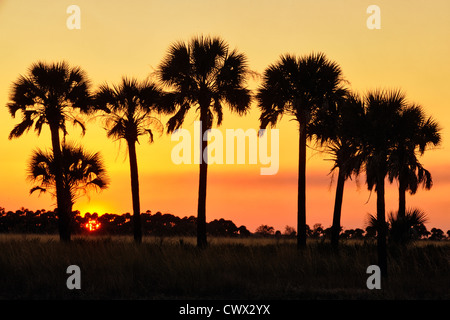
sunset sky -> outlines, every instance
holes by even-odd
[[[102,83],[117,84],[124,75],[143,80],[154,72],[171,43],[201,34],[222,37],[230,46],[246,54],[250,68],[260,74],[283,53],[301,55],[321,51],[341,66],[350,88],[359,93],[378,88],[402,88],[409,100],[423,106],[427,115],[433,116],[441,124],[443,144],[427,153],[420,160],[433,175],[434,185],[430,191],[419,189],[415,196],[407,195],[407,207],[419,207],[429,215],[428,228],[437,227],[446,231],[450,229],[450,139],[450,106],[448,95],[450,84],[450,1],[348,0],[214,0],[88,1],[0,0],[0,206],[8,210],[54,208],[55,200],[48,195],[29,195],[30,184],[26,179],[26,167],[34,148],[51,148],[50,132],[46,127],[38,138],[33,129],[20,138],[9,141],[8,134],[20,118],[12,119],[6,107],[12,83],[36,61],[54,62],[63,60],[86,71],[95,88]],[[207,221],[222,218],[233,220],[237,226],[246,225],[251,232],[263,223],[283,232],[286,225],[296,226],[297,200],[298,131],[296,123],[285,116],[278,125],[280,140],[280,166],[277,174],[270,176],[259,175],[262,164],[210,165],[208,175],[207,204]],[[170,213],[183,217],[197,214],[198,165],[175,165],[171,159],[171,150],[177,143],[164,133],[150,145],[143,136],[137,149],[141,192],[141,211]],[[126,143],[108,140],[99,118],[87,121],[87,133],[83,138],[79,129],[70,129],[67,139],[82,144],[88,151],[101,151],[111,180],[109,189],[80,199],[74,207],[82,212],[123,213],[132,211],[130,182]],[[307,157],[307,224],[321,223],[326,227],[331,226],[336,180],[328,173],[333,164],[311,144]],[[367,191],[364,173],[356,180],[346,182],[341,223],[345,228],[365,227],[367,213],[376,213],[376,194]],[[221,130],[259,128],[259,112],[255,104],[246,116],[239,117],[226,111]],[[69,30],[66,26],[67,6],[77,4],[81,10],[81,30]],[[381,10],[381,30],[371,30],[366,27],[367,6],[377,4]],[[397,210],[397,182],[386,188],[386,212]],[[192,132],[196,114],[190,112],[184,127]],[[254,90],[260,83],[256,77],[248,85]]]

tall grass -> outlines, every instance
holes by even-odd
[[[376,248],[374,243],[359,241],[344,241],[338,253],[334,252],[329,244],[318,241],[310,241],[306,250],[298,252],[294,241],[285,239],[245,239],[213,238],[205,250],[196,249],[194,238],[145,238],[141,245],[134,244],[131,237],[77,237],[70,244],[60,243],[54,236],[40,236],[2,235],[0,239],[0,298],[15,299],[176,299],[184,298],[193,299],[424,299],[449,299],[450,267],[450,243],[438,245],[416,245],[406,248],[390,248],[389,265],[389,278],[382,283],[382,290],[369,290],[366,286],[366,270],[369,265],[376,264]],[[73,263],[81,268],[81,290],[69,290],[66,286],[66,268]]]

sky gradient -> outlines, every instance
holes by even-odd
[[[152,75],[171,43],[201,34],[221,36],[230,46],[246,54],[250,69],[260,74],[283,53],[302,55],[321,51],[340,65],[350,88],[359,93],[378,88],[402,88],[410,101],[422,105],[426,113],[437,119],[442,128],[442,145],[424,155],[420,160],[433,175],[434,185],[430,191],[419,189],[415,196],[406,195],[407,207],[418,207],[429,215],[427,226],[450,230],[450,199],[449,146],[450,108],[447,95],[450,84],[450,38],[449,1],[359,1],[241,0],[213,1],[201,0],[115,1],[62,1],[0,0],[0,146],[0,206],[12,211],[24,207],[34,210],[43,208],[51,209],[55,201],[48,195],[27,194],[32,186],[26,179],[26,166],[34,148],[51,148],[51,142],[48,127],[38,137],[33,130],[18,139],[8,141],[8,134],[20,118],[11,119],[6,107],[12,82],[27,71],[30,65],[39,60],[50,62],[65,60],[72,66],[79,66],[86,71],[95,89],[102,83],[117,84],[123,76],[135,77],[140,80]],[[297,123],[285,116],[278,125],[280,140],[280,167],[277,175],[260,176],[260,165],[209,165],[207,203],[207,221],[220,218],[231,219],[239,226],[244,224],[252,231],[261,224],[268,224],[283,232],[286,225],[296,226],[298,143]],[[177,144],[165,133],[149,145],[143,136],[137,149],[141,194],[141,211],[151,210],[182,216],[197,215],[198,165],[175,165],[171,160],[171,150]],[[90,151],[101,151],[111,180],[109,189],[80,199],[74,207],[80,211],[122,213],[131,212],[131,193],[126,143],[107,140],[100,118],[87,121],[87,133],[83,138],[79,129],[70,129],[67,139],[82,144]],[[329,173],[332,163],[311,145],[307,157],[307,224],[321,223],[326,227],[331,226],[336,180]],[[362,174],[357,180],[346,181],[341,224],[346,228],[365,227],[367,213],[376,213],[376,194],[368,191]],[[259,128],[259,110],[254,106],[244,118],[225,111],[221,130]],[[77,4],[81,10],[81,30],[69,30],[66,26],[67,6]],[[377,4],[381,10],[381,30],[369,30],[366,26],[367,6]],[[397,182],[386,189],[386,212],[397,210]],[[183,127],[192,131],[196,115],[190,112]],[[257,77],[249,82],[250,88],[256,89],[260,81]],[[167,116],[160,119],[165,124]]]

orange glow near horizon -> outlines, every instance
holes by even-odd
[[[100,216],[106,213],[119,213],[115,211],[115,210],[114,206],[107,202],[95,199],[96,200],[89,198],[80,198],[75,204],[73,210],[77,210],[79,211],[81,216],[83,217],[88,213],[92,214],[96,214]],[[119,212],[122,213],[126,213],[124,212]]]
[[[26,0],[22,1],[2,0],[0,4],[0,25],[2,44],[0,55],[0,195],[0,206],[10,210],[25,207],[31,210],[55,208],[55,200],[48,195],[28,195],[31,186],[27,179],[27,164],[34,148],[48,149],[52,146],[49,131],[45,126],[39,138],[33,129],[18,139],[8,140],[8,134],[20,120],[20,116],[12,119],[6,108],[12,83],[21,75],[26,74],[30,65],[39,60],[50,62],[65,60],[72,66],[80,66],[89,75],[94,89],[106,82],[110,85],[117,84],[123,76],[135,77],[139,80],[152,76],[171,43],[200,34],[221,36],[230,46],[246,54],[250,68],[259,75],[283,53],[301,55],[321,51],[340,65],[350,88],[361,94],[376,88],[402,88],[409,100],[418,104],[441,125],[442,145],[425,153],[420,160],[432,174],[434,183],[431,190],[418,189],[416,196],[407,194],[407,207],[419,207],[427,213],[429,220],[427,227],[438,227],[445,231],[450,230],[450,176],[448,172],[450,157],[450,111],[447,93],[450,86],[450,18],[450,0],[436,0],[430,4],[420,0],[402,1],[377,0],[376,4],[381,8],[381,30],[369,30],[366,25],[368,1],[352,0],[299,1],[285,0],[169,1],[161,0],[125,2],[76,0],[81,10],[81,30],[69,30],[66,26],[67,8],[72,2],[51,0],[39,1]],[[206,209],[207,221],[221,218],[232,220],[237,226],[244,225],[252,232],[261,224],[268,224],[283,232],[286,225],[297,227],[297,207],[298,127],[287,115],[277,125],[280,137],[280,164],[278,173],[273,176],[260,176],[260,165],[209,165]],[[198,165],[175,165],[171,159],[171,150],[177,143],[164,133],[150,145],[144,136],[137,147],[140,187],[141,211],[163,212],[183,217],[197,214]],[[126,143],[109,140],[99,119],[86,120],[87,135],[81,137],[81,130],[69,124],[67,140],[80,143],[89,151],[100,151],[110,178],[110,187],[99,193],[92,192],[75,203],[74,210],[99,214],[132,212],[130,177]],[[307,224],[321,223],[326,227],[331,226],[336,182],[329,173],[333,164],[311,144],[307,156]],[[345,185],[342,213],[342,225],[346,228],[364,227],[367,215],[376,211],[376,195],[367,191],[362,174],[356,182],[348,180]],[[259,128],[259,110],[254,102],[249,113],[241,118],[225,109],[221,130]],[[386,212],[397,210],[398,189],[396,182],[386,188]],[[193,123],[197,119],[193,107],[182,126],[193,133]],[[258,89],[260,78],[256,77],[249,82],[250,89]],[[161,116],[164,125],[168,118]]]

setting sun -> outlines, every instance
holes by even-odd
[[[85,228],[91,232],[98,230],[101,226],[101,223],[94,219],[90,219],[85,225]]]

